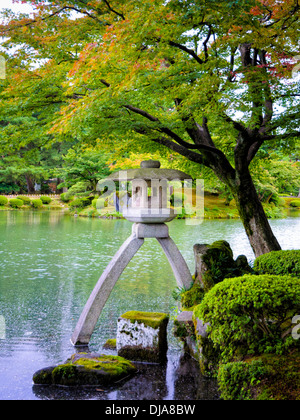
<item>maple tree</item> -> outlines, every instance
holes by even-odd
[[[254,185],[251,173],[251,164],[264,144],[281,149],[293,149],[299,138],[299,78],[296,77],[299,31],[299,5],[297,0],[235,0],[227,1],[205,0],[133,1],[117,0],[77,0],[37,1],[23,0],[35,7],[32,15],[17,15],[8,11],[4,12],[5,21],[0,30],[6,50],[8,77],[1,87],[1,108],[5,129],[17,124],[19,132],[23,125],[15,118],[36,116],[36,126],[48,145],[60,139],[75,139],[82,144],[96,145],[117,155],[129,150],[166,155],[166,151],[183,156],[194,163],[209,168],[228,187],[236,201],[240,215],[253,250],[256,256],[281,248],[271,229]],[[11,140],[4,136],[3,143],[10,145]],[[15,110],[12,118],[11,109]],[[10,47],[16,48],[12,53]]]

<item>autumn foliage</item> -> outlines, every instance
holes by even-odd
[[[250,174],[251,164],[266,143],[292,148],[299,137],[299,80],[295,75],[298,65],[298,32],[299,6],[297,0],[196,0],[192,2],[184,0],[146,0],[139,2],[132,0],[77,0],[27,1],[34,9],[30,15],[4,12],[0,31],[3,38],[2,50],[8,60],[8,79],[2,84],[0,110],[4,122],[2,147],[28,145],[37,135],[45,144],[66,139],[84,144],[96,145],[122,156],[131,150],[136,152],[179,155],[214,172],[232,193],[237,203],[249,239],[257,255],[279,247],[261,207]],[[35,130],[29,130],[24,121],[25,117],[34,123]]]

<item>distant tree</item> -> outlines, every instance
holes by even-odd
[[[88,190],[95,192],[99,180],[104,178],[109,175],[110,171],[107,163],[108,157],[100,151],[90,150],[86,150],[82,151],[78,150],[70,149],[64,159],[63,167],[57,171],[57,175],[65,181],[59,186],[64,187],[70,187],[80,182],[86,184]]]

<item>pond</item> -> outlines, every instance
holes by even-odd
[[[84,305],[99,277],[115,253],[131,232],[132,223],[122,220],[112,220],[77,218],[65,215],[59,212],[38,212],[2,211],[0,217],[0,399],[104,399],[108,400],[137,399],[216,399],[217,395],[214,382],[200,378],[195,374],[197,367],[182,354],[181,345],[172,335],[172,321],[169,326],[169,342],[168,363],[161,367],[150,365],[140,366],[140,373],[128,382],[106,390],[86,389],[82,391],[32,386],[32,375],[38,369],[65,361],[75,351],[69,340]],[[155,239],[148,239],[121,276],[102,313],[90,344],[90,350],[99,352],[107,339],[116,337],[117,317],[129,310],[135,310],[169,312],[174,318],[178,309],[172,295],[176,282],[167,260]],[[207,220],[196,226],[187,225],[184,220],[175,220],[169,224],[170,234],[185,258],[193,274],[194,272],[193,244],[198,243],[211,243],[216,240],[225,239],[231,244],[235,257],[244,253],[250,260],[255,260],[240,220]],[[284,249],[299,249],[300,218],[290,218],[271,221],[274,232]]]

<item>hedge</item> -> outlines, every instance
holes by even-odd
[[[290,205],[290,207],[300,208],[300,200],[298,199],[299,200],[295,200],[291,201],[289,205]]]
[[[284,354],[288,349],[300,346],[300,340],[294,340],[291,333],[292,318],[300,313],[300,279],[289,276],[259,275],[246,275],[241,277],[226,279],[212,288],[205,296],[202,302],[194,309],[194,316],[205,323],[209,323],[208,331],[210,340],[218,353],[219,361],[225,363],[245,356],[265,353]]]
[[[8,203],[8,199],[4,196],[0,196],[0,206],[3,206],[7,204]]]
[[[9,205],[14,208],[19,208],[23,206],[24,202],[20,199],[16,199],[18,198],[14,199],[10,199],[9,201]]]
[[[69,205],[71,209],[82,208],[84,207],[84,205],[81,199],[76,199],[72,201]]]
[[[300,250],[285,250],[283,251],[273,251],[269,253],[263,255],[257,258],[254,263],[254,269],[257,273],[262,274],[287,275],[295,276],[300,278]]]
[[[19,196],[16,198],[22,200],[25,205],[29,205],[31,201],[32,200],[28,197],[24,196]]]
[[[40,199],[41,200],[43,204],[50,204],[52,200],[50,197],[46,196],[41,196]]]
[[[41,199],[36,199],[32,200],[31,204],[33,208],[39,208],[43,206],[43,203]]]
[[[66,193],[62,193],[60,196],[60,200],[66,203],[70,201],[70,199],[68,198],[66,198]]]

